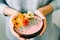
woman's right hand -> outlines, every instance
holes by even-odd
[[[18,14],[16,13],[20,13],[20,12],[14,9],[7,7],[6,7],[3,9],[3,13],[8,16],[14,16]]]
[[[14,26],[14,24],[12,22],[13,19],[17,17],[20,12],[11,8],[7,7],[5,7],[3,12],[5,13],[3,14],[10,16],[10,22],[9,20],[10,29],[11,33],[20,40],[26,40],[26,39],[21,37],[15,32],[13,28]]]
[[[13,22],[12,22],[14,18],[16,18],[18,16],[19,12],[14,12],[14,10],[10,11],[13,13],[10,17],[9,26],[10,24],[10,29],[11,33],[15,36],[20,40],[26,40],[26,39],[19,36],[19,34],[17,34],[14,30],[14,26]],[[15,14],[14,15],[14,13],[15,13]]]

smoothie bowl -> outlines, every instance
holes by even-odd
[[[22,14],[20,13],[16,18],[15,17],[13,21],[14,27],[15,28],[13,28],[16,33],[19,34],[20,37],[26,38],[30,39],[28,38],[32,38],[38,35],[38,33],[39,35],[43,28],[43,20],[38,16],[30,12],[27,13]]]

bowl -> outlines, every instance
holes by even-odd
[[[23,26],[19,28],[16,28],[15,24],[14,23],[14,28],[13,28],[16,33],[21,37],[29,39],[35,37],[40,34],[44,26],[43,24],[43,20],[41,19],[42,18],[36,15],[34,15],[34,20],[33,18],[30,22],[29,20],[29,24],[27,26]],[[16,19],[15,18],[15,20],[16,20]],[[20,22],[21,22],[21,21],[20,20]]]

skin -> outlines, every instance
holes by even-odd
[[[42,20],[43,18],[44,23],[44,27],[41,33],[40,34],[41,37],[45,31],[47,26],[46,25],[46,17],[45,16],[49,14],[53,11],[53,9],[52,5],[49,4],[49,5],[43,7],[38,9],[38,11],[42,13],[43,17]]]
[[[3,11],[4,14],[10,16],[11,17],[10,20],[10,27],[11,25],[10,29],[11,27],[11,32],[13,32],[13,35],[18,36],[16,37],[20,40],[27,40],[25,39],[21,37],[20,38],[18,34],[14,32],[13,27],[14,26],[12,22],[12,19],[16,17],[20,12],[11,8],[7,7],[5,7]],[[45,16],[53,11],[53,7],[49,4],[49,5],[42,7],[36,10],[37,12],[38,14],[38,12],[41,13],[43,21],[44,21],[44,27],[41,33],[40,32],[40,36],[42,36],[46,29],[46,17]]]
[[[42,12],[43,15],[45,16],[53,11],[53,9],[52,5],[49,4],[49,5],[42,7],[38,9],[41,13]]]

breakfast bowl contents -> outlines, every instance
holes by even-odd
[[[13,19],[14,29],[14,31],[18,34],[19,34],[20,37],[27,38],[32,38],[38,35],[39,33],[40,35],[40,33],[43,28],[43,21],[40,17],[36,15],[31,12],[27,12],[29,13],[23,13],[25,14],[20,13],[17,17]]]

